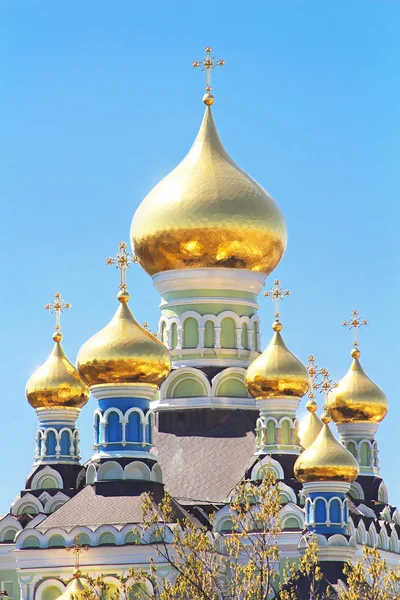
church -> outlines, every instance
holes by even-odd
[[[214,529],[220,533],[232,530],[228,504],[233,488],[244,479],[259,481],[265,464],[273,470],[279,485],[281,499],[279,544],[282,568],[287,557],[299,558],[304,551],[307,531],[318,535],[321,564],[326,566],[334,583],[341,575],[344,562],[361,557],[363,544],[378,547],[390,567],[400,564],[400,513],[389,502],[385,483],[380,476],[376,433],[389,408],[383,390],[363,371],[357,333],[366,322],[355,309],[344,323],[354,334],[348,372],[334,385],[327,371],[318,367],[312,355],[307,366],[285,345],[280,303],[290,294],[272,274],[286,252],[287,224],[279,207],[264,188],[234,162],[222,144],[212,115],[211,71],[222,65],[207,47],[205,58],[192,64],[206,72],[205,114],[189,153],[142,201],[132,219],[129,245],[122,241],[117,254],[106,262],[119,269],[120,281],[115,290],[115,314],[107,324],[107,316],[90,339],[83,340],[77,357],[67,357],[62,347],[61,315],[69,306],[58,292],[47,308],[55,314],[56,323],[50,356],[26,383],[26,397],[37,416],[36,449],[32,469],[7,514],[0,521],[0,592],[11,600],[55,600],[89,576],[103,574],[112,591],[118,589],[118,578],[132,566],[146,568],[149,556],[157,556],[151,545],[138,544],[133,528],[141,523],[141,494],[149,491],[158,502],[167,490],[181,510],[202,520],[215,511]],[[129,306],[129,266],[135,261],[151,278],[161,300],[157,335],[138,323]],[[265,288],[271,302],[272,332],[267,345],[261,344],[258,299]],[[79,432],[75,422],[92,394],[98,404],[93,416],[94,432]],[[71,548],[76,538],[89,549],[80,556],[82,577],[73,578],[75,558]],[[94,435],[93,455],[84,463],[80,457],[79,440],[82,435]],[[300,428],[297,412],[303,400],[309,413]],[[159,564],[158,576],[168,576],[169,565]]]

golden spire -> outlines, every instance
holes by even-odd
[[[56,315],[56,324],[53,339],[56,342],[52,352],[44,364],[33,373],[26,385],[26,395],[29,402],[34,409],[49,408],[82,408],[87,402],[89,398],[89,390],[80,377],[75,367],[68,359],[61,344],[62,337],[60,321],[61,313],[66,309],[71,309],[71,304],[62,300],[61,294],[57,292],[52,303],[45,305],[45,309]]]
[[[302,447],[306,449],[314,442],[323,426],[321,419],[315,414],[318,407],[315,398],[316,396],[315,391],[319,389],[320,385],[317,381],[317,378],[320,373],[318,367],[315,363],[315,357],[311,355],[308,358],[308,365],[307,369],[309,374],[310,382],[310,386],[308,396],[309,400],[306,405],[308,413],[300,424],[299,431],[299,437]]]
[[[75,562],[74,577],[78,578],[81,576],[80,565],[80,555],[84,552],[89,550],[89,546],[80,544],[80,537],[78,534],[74,539],[74,545],[66,548],[67,552],[72,552],[75,556]]]
[[[120,252],[113,258],[107,258],[106,264],[111,265],[115,264],[120,271],[121,277],[118,298],[120,305],[111,321],[101,330],[89,339],[81,348],[78,354],[77,361],[78,370],[83,380],[90,386],[104,384],[149,384],[155,387],[160,385],[170,372],[171,362],[169,353],[165,346],[149,331],[138,323],[129,308],[127,303],[130,297],[127,291],[126,272],[131,263],[136,261],[126,250],[127,245],[122,241],[119,246]]]
[[[221,59],[216,60],[214,55],[212,56],[213,49],[208,46],[205,49],[206,56],[202,60],[198,61],[193,61],[191,65],[195,68],[201,67],[201,71],[205,71],[206,77],[206,88],[205,86],[206,93],[203,97],[203,101],[207,106],[211,106],[214,102],[214,97],[211,93],[212,89],[211,84],[211,75],[213,70],[218,66],[225,66],[225,60]]]
[[[267,399],[291,397],[302,398],[309,388],[309,378],[307,370],[303,363],[286,346],[281,335],[282,325],[278,319],[280,315],[279,310],[280,302],[284,296],[290,295],[289,290],[282,290],[279,280],[275,280],[272,290],[264,293],[264,296],[273,298],[275,305],[275,321],[272,326],[275,333],[264,352],[251,363],[246,372],[245,381],[249,393],[256,399]]]
[[[58,291],[54,296],[54,300],[50,303],[45,305],[45,309],[56,315],[56,320],[55,331],[53,337],[54,341],[59,342],[62,340],[61,326],[60,322],[61,316],[65,309],[70,309],[72,305],[68,302],[65,302],[61,297],[61,295]]]
[[[359,349],[358,334],[359,328],[369,323],[359,316],[358,312],[355,308],[349,321],[343,321],[342,324],[352,330],[354,335],[351,355],[353,360],[349,370],[339,383],[337,387],[329,396],[327,400],[327,407],[332,418],[335,423],[373,422],[378,423],[386,416],[388,409],[388,403],[386,395],[380,387],[366,375],[359,360],[361,353]]]
[[[358,348],[359,344],[358,339],[358,330],[363,326],[368,325],[368,320],[361,318],[358,313],[357,309],[352,310],[352,316],[347,321],[343,321],[342,325],[349,328],[351,330],[353,330],[353,350],[351,354],[353,358],[360,358],[360,352]]]
[[[127,291],[126,272],[129,267],[131,263],[137,263],[136,257],[131,257],[129,252],[126,251],[127,245],[124,241],[119,244],[119,251],[115,257],[109,257],[105,260],[107,265],[112,265],[116,264],[116,268],[120,270],[120,291],[118,295],[118,298],[121,303],[125,303],[130,299],[130,295]]]

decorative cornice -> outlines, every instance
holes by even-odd
[[[358,437],[363,438],[374,438],[374,437],[379,426],[379,423],[369,422],[362,422],[358,423],[346,423],[336,424],[339,435],[344,441],[351,440]]]
[[[97,400],[116,398],[136,398],[152,400],[158,388],[154,385],[144,384],[101,384],[90,387],[90,391]]]
[[[255,403],[253,398],[216,397],[191,397],[189,398],[169,398],[153,401],[151,404],[151,408],[156,411],[165,410],[188,409],[210,408],[219,409],[224,409],[229,408],[247,410],[257,410]]]
[[[243,298],[227,297],[197,297],[187,297],[168,301],[162,300],[159,306],[160,310],[177,306],[184,306],[194,304],[205,304],[210,305],[217,304],[245,306],[258,310],[259,306],[258,303]]]
[[[316,481],[314,482],[308,482],[303,484],[303,489],[306,494],[313,493],[325,492],[330,493],[337,493],[346,494],[350,488],[351,484],[349,482],[337,481],[329,481],[325,482],[321,481]]]
[[[38,419],[41,423],[49,422],[54,423],[75,423],[79,416],[80,412],[80,408],[37,408],[36,412]]]
[[[170,292],[192,289],[220,289],[244,291],[259,294],[264,286],[266,276],[265,274],[253,271],[228,268],[214,268],[210,269],[196,269],[174,270],[158,273],[153,276],[153,283],[155,287],[160,295]]]
[[[272,399],[256,398],[256,403],[259,410],[261,416],[266,416],[279,414],[280,415],[295,416],[300,400],[299,398],[287,397],[286,398]]]

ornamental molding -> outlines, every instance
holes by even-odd
[[[366,423],[341,423],[336,425],[339,435],[342,439],[346,441],[356,437],[367,438],[367,437],[374,438],[375,435],[379,426],[379,423],[364,422]]]
[[[217,268],[206,269],[202,268],[196,269],[172,270],[158,273],[152,276],[154,286],[160,295],[170,292],[198,289],[216,289],[237,290],[259,294],[263,288],[265,283],[266,275],[255,271],[215,267]]]
[[[100,384],[91,387],[90,390],[93,396],[98,400],[120,398],[137,398],[141,399],[152,400],[158,388],[154,385],[144,384]]]
[[[257,311],[259,307],[258,303],[248,299],[233,297],[220,297],[216,296],[210,297],[199,297],[201,296],[195,298],[191,297],[177,299],[166,301],[167,300],[162,300],[159,306],[161,310],[174,307],[195,304],[205,304],[209,305],[218,304],[229,304],[248,307]]]

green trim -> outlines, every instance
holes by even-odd
[[[170,318],[170,317],[179,316],[185,312],[189,311],[193,311],[202,316],[209,314],[216,316],[225,311],[231,311],[240,317],[244,316],[251,317],[257,312],[255,308],[232,304],[212,303],[214,304],[187,304],[170,308],[166,306],[162,308],[162,314]]]

